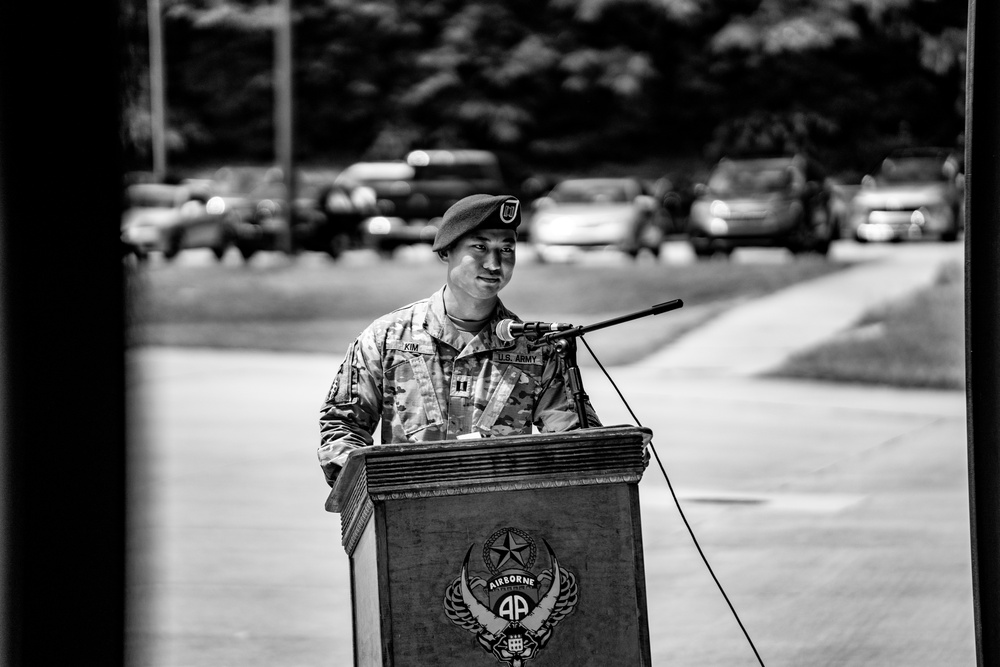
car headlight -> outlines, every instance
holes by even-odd
[[[189,200],[182,204],[179,210],[180,214],[185,217],[194,217],[200,215],[205,209],[205,204],[197,200]]]
[[[940,219],[946,219],[951,215],[951,210],[949,206],[942,202],[937,202],[920,208],[925,216]]]
[[[715,235],[723,235],[728,233],[729,227],[727,221],[720,217],[713,217],[710,218],[708,227],[710,232]]]
[[[715,218],[728,218],[731,213],[729,206],[724,201],[716,200],[709,205],[709,214]]]
[[[367,230],[369,234],[376,235],[385,235],[389,233],[391,228],[391,224],[388,218],[381,216],[377,216],[368,219],[367,224]]]
[[[226,209],[226,202],[221,196],[214,196],[206,203],[206,210],[209,214],[218,215],[224,213]]]
[[[258,216],[263,217],[268,217],[276,215],[278,210],[277,204],[273,201],[269,199],[265,199],[258,202],[256,209]]]
[[[351,211],[352,207],[351,201],[347,194],[339,190],[333,190],[327,197],[325,203],[326,210],[332,213],[347,213]]]
[[[360,186],[351,193],[351,201],[354,207],[360,211],[371,212],[375,211],[378,203],[376,193],[373,188],[366,186]]]
[[[710,214],[710,205],[706,202],[700,201],[693,204],[690,211],[690,217],[691,223],[697,226],[702,227],[708,224],[708,220],[712,217]]]

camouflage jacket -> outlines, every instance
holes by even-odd
[[[499,302],[490,322],[466,346],[460,332],[444,312],[443,288],[429,298],[410,304],[376,320],[353,342],[331,386],[320,414],[321,445],[317,453],[328,481],[332,485],[351,450],[373,444],[372,434],[381,419],[381,443],[402,443],[454,439],[464,435],[499,436],[531,433],[533,424],[542,432],[568,431],[579,427],[574,401],[561,369],[564,363],[550,344],[536,345],[521,337],[507,343],[495,335],[496,324],[503,319],[519,319]],[[588,427],[601,425],[592,407],[588,404]]]

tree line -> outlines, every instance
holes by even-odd
[[[967,0],[412,0],[292,0],[294,125],[297,161],[334,164],[362,158],[396,158],[412,147],[472,147],[489,149],[531,168],[571,169],[588,163],[663,164],[693,156],[710,161],[724,154],[805,150],[840,172],[862,172],[888,148],[909,144],[963,146]],[[168,140],[172,164],[273,160],[274,27],[280,18],[273,2],[249,0],[162,0]],[[146,2],[123,0],[123,138],[131,168],[142,169],[149,161],[150,128]]]

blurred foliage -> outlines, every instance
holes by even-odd
[[[334,163],[361,158],[397,157],[412,146],[489,148],[534,169],[569,168],[588,163],[641,163],[691,155],[710,161],[722,154],[754,150],[810,150],[837,171],[861,172],[889,147],[911,143],[961,147],[964,122],[966,0],[475,0],[293,0],[295,130],[297,159],[315,163]],[[266,161],[273,158],[273,27],[279,19],[275,3],[255,0],[162,0],[171,163]],[[149,162],[148,63],[145,1],[123,0],[128,69],[125,73],[126,138],[136,168]]]

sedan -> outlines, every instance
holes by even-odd
[[[413,209],[426,203],[425,199],[412,191],[416,173],[413,166],[401,160],[355,162],[343,170],[334,181],[334,189],[323,203],[323,209],[332,213],[353,209],[363,213],[356,233],[362,246],[369,247],[388,257],[399,246],[420,243],[432,243],[437,233],[437,220],[411,215]]]
[[[832,240],[839,237],[830,181],[815,162],[803,156],[789,156],[758,158],[722,159],[714,168],[706,184],[699,185],[690,211],[689,232],[691,246],[698,258],[708,258],[717,252],[727,256],[737,247],[784,247],[795,253],[810,252],[827,255]]]
[[[961,172],[959,159],[952,150],[934,148],[916,148],[891,152],[873,172],[862,179],[861,187],[853,199],[849,221],[850,233],[858,242],[911,240],[934,238],[948,242],[955,241],[964,226],[964,177]]]
[[[552,248],[613,249],[635,258],[644,250],[658,258],[665,232],[657,222],[657,200],[645,193],[641,182],[632,178],[575,178],[561,181],[547,194],[534,202],[529,225],[530,244],[539,259],[545,261]]]
[[[218,259],[222,258],[232,242],[235,217],[230,203],[193,183],[170,184],[158,183],[136,183],[126,187],[126,202],[121,225],[122,244],[139,259],[145,259],[151,251],[161,252],[165,258],[172,259],[182,250],[190,248],[210,248]]]

